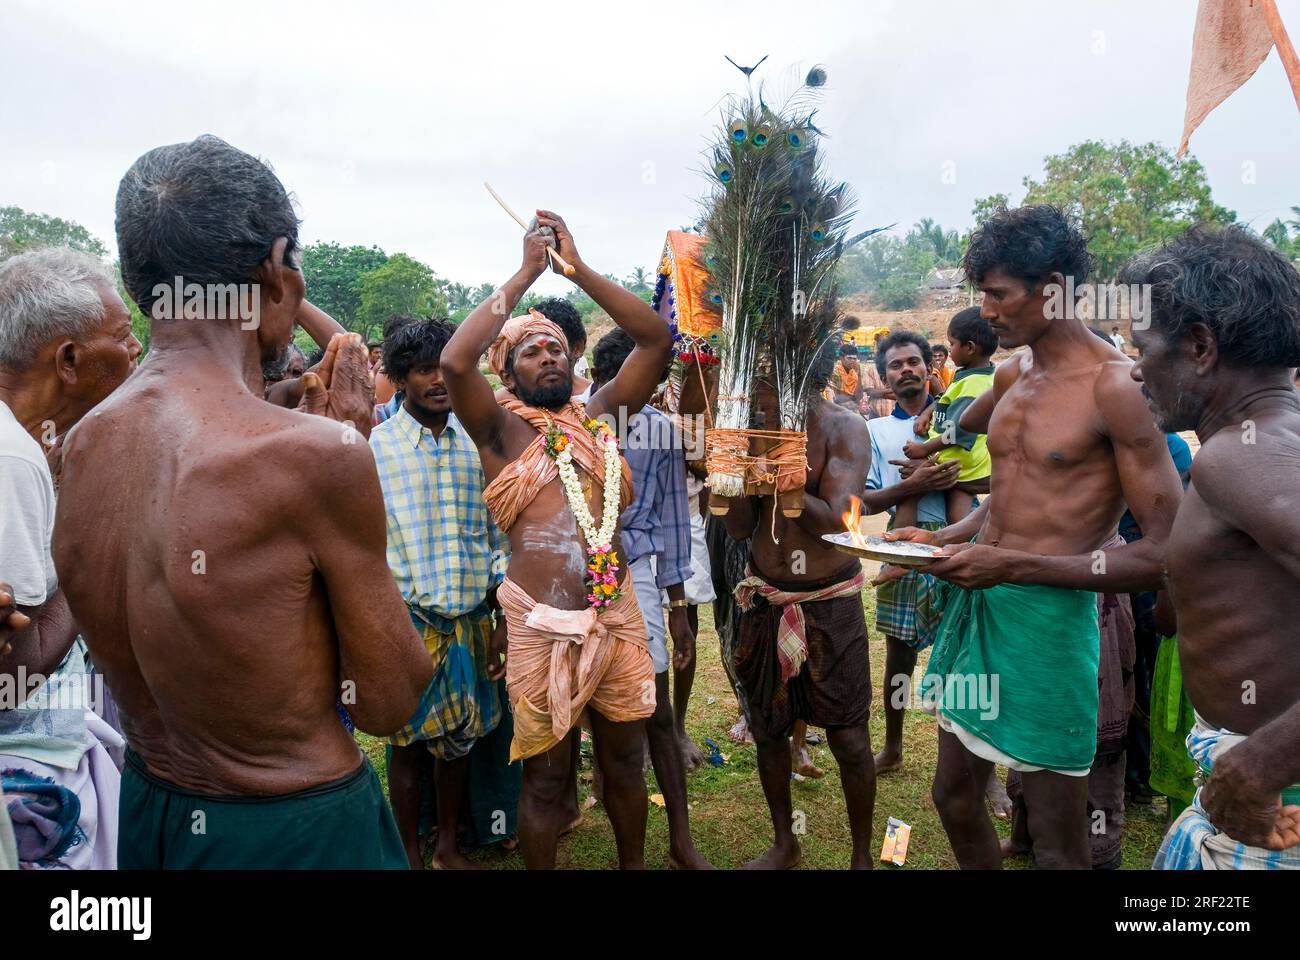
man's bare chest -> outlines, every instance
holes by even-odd
[[[1171,585],[1180,598],[1207,597],[1220,591],[1225,584],[1225,573],[1233,569],[1240,570],[1243,564],[1255,564],[1266,559],[1256,544],[1240,530],[1234,529],[1217,516],[1191,485],[1182,499],[1170,535],[1166,566]]]
[[[1068,377],[1059,378],[1027,374],[1018,379],[996,405],[989,427],[988,448],[996,464],[1022,464],[1053,472],[1067,470],[1095,462],[1098,449],[1110,446],[1102,431],[1101,417],[1093,399],[1092,378]]]

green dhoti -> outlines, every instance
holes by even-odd
[[[992,747],[992,752],[972,751],[1024,771],[1044,769],[1086,776],[1094,757],[1097,734],[1099,648],[1096,593],[1048,586],[1005,584],[979,590],[966,590],[938,581],[935,587],[942,618],[922,686],[922,699],[927,709],[936,709],[970,749],[972,738]]]
[[[151,775],[140,756],[128,750],[122,777],[118,850],[119,869],[409,869],[405,852],[375,772],[365,759],[352,775],[289,795],[266,797],[212,796],[189,791]]]
[[[1178,814],[1192,802],[1196,789],[1197,764],[1188,753],[1186,740],[1195,723],[1195,715],[1190,699],[1182,685],[1177,636],[1161,638],[1152,683],[1150,718],[1150,735],[1151,741],[1149,782],[1153,790],[1169,798],[1171,811]]]

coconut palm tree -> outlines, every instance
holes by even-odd
[[[1290,247],[1290,232],[1287,225],[1278,217],[1262,231],[1262,236],[1276,247],[1285,250]]]
[[[457,312],[471,305],[472,290],[465,284],[457,282],[448,282],[443,289],[447,300],[448,310],[453,313]]]
[[[955,264],[960,258],[960,238],[956,230],[945,230],[932,219],[927,217],[918,221],[914,228],[921,239],[933,252],[938,265]]]

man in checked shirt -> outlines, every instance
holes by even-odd
[[[657,782],[663,794],[670,834],[669,865],[679,869],[713,869],[694,846],[689,827],[684,767],[669,692],[669,666],[683,669],[694,657],[694,633],[689,622],[684,584],[691,575],[690,550],[690,517],[686,489],[683,444],[673,421],[647,405],[639,411],[619,411],[619,423],[610,424],[619,433],[620,445],[632,473],[634,499],[619,518],[622,544],[649,639],[648,647],[655,672],[656,708],[645,729]],[[602,337],[594,349],[592,393],[614,378],[636,345],[629,334],[618,328]],[[666,631],[660,590],[666,590],[670,602]],[[674,655],[670,666],[665,633],[672,635]]]
[[[419,846],[420,796],[432,754],[439,831],[432,862],[435,868],[471,868],[476,866],[457,849],[457,826],[470,767],[470,750],[502,722],[502,698],[498,683],[505,670],[496,652],[505,645],[503,616],[493,628],[496,589],[505,575],[507,548],[483,501],[484,478],[477,447],[453,412],[439,366],[441,351],[456,328],[444,319],[415,320],[394,331],[384,342],[384,368],[404,398],[393,416],[373,428],[370,438],[385,502],[388,562],[416,629],[421,632],[435,672],[414,716],[391,740],[388,792],[412,869],[424,868]],[[503,759],[492,765],[496,811],[487,830],[503,840],[513,827],[520,773]]]

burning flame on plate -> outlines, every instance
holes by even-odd
[[[850,497],[850,510],[842,514],[842,520],[852,540],[852,546],[862,549],[867,548],[867,542],[862,527],[861,501],[855,496]]]

